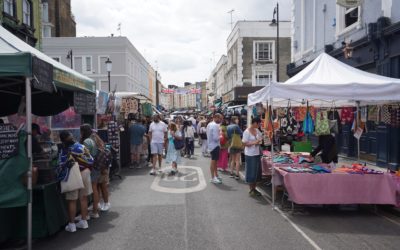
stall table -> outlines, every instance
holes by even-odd
[[[399,206],[398,195],[400,193],[399,180],[393,175],[388,173],[382,174],[359,174],[337,173],[314,174],[306,173],[290,173],[283,170],[278,167],[274,167],[275,171],[274,182],[275,186],[283,184],[288,192],[290,200],[297,204],[321,204],[364,204],[387,205]]]

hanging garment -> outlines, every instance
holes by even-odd
[[[295,115],[295,119],[298,121],[304,121],[306,119],[307,111],[307,107],[295,107],[293,110]]]
[[[383,105],[381,109],[381,122],[385,123],[386,124],[390,124],[391,122],[391,115],[389,109],[389,105]]]
[[[329,111],[328,112],[328,116],[330,127],[332,133],[341,133],[342,127],[339,113],[336,108],[334,108]]]
[[[361,122],[365,122],[363,123],[367,122],[368,108],[367,106],[363,107],[360,107]]]
[[[143,103],[142,106],[142,112],[144,116],[152,116],[153,114],[152,105],[149,103]]]
[[[305,134],[312,134],[314,131],[314,123],[311,116],[310,112],[307,112],[306,115],[306,117],[303,122],[303,130]]]
[[[379,123],[378,114],[378,106],[368,106],[368,121],[372,121],[376,123]]]
[[[317,136],[324,135],[329,135],[330,133],[329,121],[327,116],[327,112],[325,111],[321,112],[318,112],[317,115],[315,125],[315,133]]]
[[[390,125],[395,128],[400,127],[400,109],[398,105],[390,105],[388,109],[389,109],[390,115]]]
[[[351,124],[353,122],[354,116],[354,108],[350,107],[343,107],[341,111],[341,120],[342,124]]]

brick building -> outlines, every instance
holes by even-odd
[[[42,37],[76,37],[76,24],[75,19],[71,11],[71,0],[42,0],[42,26],[43,24],[42,33]]]

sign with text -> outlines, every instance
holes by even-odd
[[[54,93],[53,74],[53,65],[42,60],[36,57],[33,57],[32,65],[33,75],[32,83],[34,88],[50,93]]]
[[[76,113],[84,115],[91,115],[96,114],[96,96],[95,94],[76,92],[74,92],[74,106]]]
[[[357,7],[361,5],[361,0],[337,0],[337,4],[341,6],[346,8],[350,8]]]
[[[0,160],[7,159],[17,155],[18,151],[18,142],[19,142],[18,138],[17,129],[14,125],[10,124],[0,124]]]

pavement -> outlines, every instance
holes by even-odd
[[[114,179],[110,184],[112,209],[108,212],[103,212],[99,219],[89,221],[89,229],[79,231],[73,234],[62,231],[52,237],[34,242],[33,249],[94,249],[98,250],[105,249],[220,249],[261,249],[400,249],[400,221],[398,216],[380,208],[377,212],[369,207],[345,210],[334,208],[312,207],[296,207],[295,212],[278,207],[273,209],[270,202],[268,187],[259,186],[265,196],[258,198],[253,198],[248,195],[248,187],[245,183],[229,178],[227,174],[222,174],[223,185],[210,184],[209,158],[202,158],[199,148],[196,148],[197,159],[183,159],[179,176],[171,176],[167,174],[160,174],[156,177],[149,175],[150,168],[132,169],[122,169],[123,180]]]

